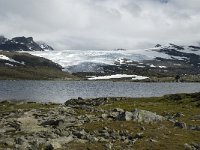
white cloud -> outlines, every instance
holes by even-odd
[[[200,1],[198,0],[115,0],[27,0],[0,0],[0,18],[1,22],[0,27],[0,34],[10,37],[17,36],[32,36],[37,40],[41,40],[46,41],[50,44],[58,48],[67,49],[104,49],[125,48],[130,49],[143,48],[154,45],[158,43],[162,44],[171,42],[179,44],[192,44],[200,41]]]

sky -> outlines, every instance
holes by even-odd
[[[37,41],[44,41],[51,45],[56,49],[116,49],[120,48],[129,49],[141,49],[153,46],[157,44],[163,44],[172,43],[184,45],[197,44],[199,45],[200,41],[200,0],[0,0],[0,34],[10,38],[17,36],[32,36]]]

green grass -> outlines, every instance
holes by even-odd
[[[0,67],[0,80],[10,80],[14,79],[29,80],[52,80],[59,79],[64,80],[77,79],[76,77],[70,74],[56,69],[45,67]]]
[[[0,113],[5,112],[15,111],[20,110],[18,109],[29,111],[27,110],[35,109],[39,109],[48,110],[52,108],[54,108],[58,106],[58,104],[55,104],[51,103],[53,104],[33,103],[23,103],[25,102],[20,103],[16,102],[17,103],[13,102],[9,102],[5,101],[4,102],[0,102]]]

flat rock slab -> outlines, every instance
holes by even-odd
[[[38,125],[39,124],[38,120],[33,117],[27,116],[19,118],[16,120],[20,123],[20,127],[21,131],[28,132],[26,133],[34,132],[45,131],[47,130],[43,127]]]

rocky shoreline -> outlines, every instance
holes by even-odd
[[[159,98],[133,99],[134,98],[107,98],[85,99],[80,98],[67,101],[65,104],[60,104],[46,103],[46,104],[31,102],[20,102],[4,101],[0,103],[0,149],[34,150],[43,149],[43,150],[66,149],[130,149],[187,149],[196,150],[200,149],[200,111],[199,107],[200,101],[199,97],[200,93],[194,93],[196,94],[174,95],[166,96]]]

